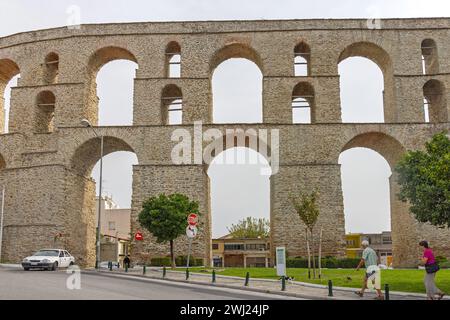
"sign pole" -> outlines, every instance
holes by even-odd
[[[191,249],[192,243],[192,238],[189,238],[188,256],[187,257],[187,268],[189,268],[190,260]]]

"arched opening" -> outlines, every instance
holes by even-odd
[[[344,205],[345,226],[347,241],[347,255],[350,257],[359,258],[361,253],[360,246],[360,242],[365,239],[369,241],[378,255],[382,264],[388,266],[392,265],[392,242],[390,214],[390,192],[389,179],[392,173],[389,165],[385,159],[378,153],[370,149],[364,148],[353,148],[342,152],[338,160],[341,167],[341,176]],[[360,235],[357,243],[351,243],[354,239],[356,235]]]
[[[174,85],[167,85],[162,91],[161,99],[162,117],[162,123],[172,125],[182,124],[183,103],[182,96],[182,91],[178,86]]]
[[[17,86],[20,76],[20,72],[19,68],[16,63],[8,59],[0,59],[0,133],[9,133],[9,119],[11,100],[11,88]]]
[[[423,88],[424,104],[424,121],[433,123],[446,122],[448,118],[447,106],[445,94],[446,89],[443,83],[437,80],[430,80],[426,82]]]
[[[341,98],[341,105],[342,121],[349,123],[371,123],[394,122],[396,116],[394,108],[395,98],[394,100],[393,69],[391,59],[386,51],[373,43],[361,42],[348,46],[341,54],[338,61],[338,66],[340,78]]]
[[[53,52],[47,55],[44,62],[44,80],[46,84],[53,84],[58,82],[59,68],[59,55]]]
[[[122,139],[106,136],[104,140],[104,151],[102,177],[102,192],[100,198],[99,184],[100,138],[90,139],[78,147],[71,161],[71,167],[73,174],[69,188],[70,193],[71,213],[82,217],[76,225],[67,226],[69,233],[76,236],[71,238],[69,245],[73,245],[77,242],[83,242],[82,246],[78,244],[74,253],[82,259],[82,263],[93,266],[95,259],[95,243],[98,218],[98,201],[101,201],[101,227],[100,231],[101,237],[101,246],[100,261],[120,261],[127,252],[131,229],[131,209],[133,165],[138,165],[138,160],[132,148]]]
[[[88,107],[95,119],[89,119],[91,123],[103,126],[132,125],[133,119],[133,103],[134,81],[136,70],[138,66],[137,60],[132,53],[125,49],[114,47],[107,47],[99,50],[91,56],[88,66],[89,85],[88,100]]]
[[[266,174],[271,171],[270,166],[266,158],[256,151],[246,147],[234,147],[217,154],[209,166],[207,172],[209,178],[211,223],[212,227],[212,254],[214,266],[229,267],[266,267],[271,265],[270,256],[270,241],[268,225],[270,220],[270,174]],[[254,223],[262,225],[258,232],[252,232],[248,226]]]
[[[313,123],[315,118],[314,113],[314,89],[311,84],[305,82],[301,82],[294,87],[292,95],[292,118],[294,124],[308,124]]]
[[[262,123],[263,118],[262,105],[262,66],[260,57],[255,51],[247,46],[239,44],[234,44],[225,47],[217,52],[210,63],[212,78],[212,87],[213,123]]]
[[[44,91],[39,93],[36,99],[36,107],[35,130],[36,133],[50,133],[54,131],[55,125],[54,121],[55,115],[55,109],[56,99],[54,94],[50,91]]]
[[[439,65],[438,52],[436,42],[432,39],[424,39],[421,44],[422,60],[422,67],[424,75],[437,74],[439,73]]]
[[[417,239],[415,228],[416,221],[411,215],[407,204],[402,202],[398,198],[399,186],[397,182],[397,177],[393,169],[406,150],[397,140],[383,133],[371,132],[358,135],[349,141],[343,148],[339,158],[339,163],[341,167],[341,174],[347,237],[347,256],[352,257],[359,257],[360,252],[360,241],[366,239],[372,242],[371,245],[378,253],[383,262],[397,266],[412,266],[415,262],[417,252],[416,247],[410,247],[407,243],[414,243]]]
[[[310,47],[305,43],[301,41],[294,49],[294,75],[297,76],[310,76],[311,74],[311,69],[310,65],[311,53]]]
[[[167,78],[180,78],[181,76],[181,48],[178,42],[172,41],[167,45],[165,55],[165,73]]]

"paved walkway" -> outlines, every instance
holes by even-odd
[[[311,299],[357,300],[373,300],[376,296],[374,292],[367,291],[367,293],[363,299],[354,294],[357,289],[335,287],[333,290],[333,297],[328,297],[328,287],[326,286],[304,283],[293,281],[287,281],[285,291],[281,291],[282,287],[281,281],[265,279],[250,279],[248,286],[244,286],[245,278],[216,275],[216,283],[212,283],[212,276],[209,272],[204,274],[198,273],[190,273],[189,280],[186,280],[186,276],[185,272],[167,270],[164,280],[181,282],[231,288],[276,294],[287,296]],[[146,277],[159,279],[163,279],[163,272],[161,268],[146,268],[146,273],[144,276],[142,267],[136,267],[128,270],[126,274],[141,277]],[[425,294],[420,294],[396,292],[389,292],[390,300],[422,300],[426,299]],[[110,271],[106,269],[99,271],[103,273],[120,274],[125,274],[124,269]],[[98,272],[93,269],[92,272]]]

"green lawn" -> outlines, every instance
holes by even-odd
[[[287,269],[287,276],[294,277],[296,281],[306,282],[318,284],[327,285],[328,280],[332,280],[334,286],[359,288],[362,284],[362,278],[364,274],[364,270],[357,271],[353,269],[322,269],[322,279],[308,280],[308,269]],[[408,292],[425,293],[423,281],[425,270],[382,270],[382,284],[384,289],[384,284],[389,284],[391,291],[399,291]],[[216,274],[221,275],[245,277],[246,273],[250,272],[250,278],[256,278],[279,279],[276,275],[276,270],[272,268],[228,268],[226,269],[216,269]],[[450,293],[450,270],[440,270],[436,277],[436,282],[438,287],[445,292]],[[205,268],[190,268],[190,272],[211,273],[213,269]]]

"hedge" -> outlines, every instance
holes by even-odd
[[[164,266],[168,267],[171,266],[171,261],[170,257],[155,257],[150,259],[150,266]],[[191,267],[200,266],[204,266],[203,259],[202,259],[191,257],[190,259],[190,263],[189,263]],[[177,266],[186,266],[187,264],[187,257],[185,256],[177,256],[175,260]]]
[[[333,258],[327,257],[329,258],[321,258],[321,268],[327,268],[331,269],[336,268],[341,268],[345,269],[352,268],[356,268],[361,259],[355,258],[345,258],[341,259]],[[288,258],[285,265],[289,268],[308,268],[308,258]],[[318,265],[318,260],[317,256],[315,260],[316,262],[316,268]],[[311,267],[313,261],[311,259]]]

